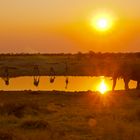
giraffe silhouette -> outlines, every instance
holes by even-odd
[[[68,65],[66,61],[65,63],[65,77],[66,75],[65,84],[65,89],[69,88],[68,87],[69,80],[67,74],[68,76]]]
[[[4,73],[2,79],[4,80],[5,84],[5,85],[9,85],[9,71],[8,67],[5,67],[4,69]]]
[[[55,78],[54,74],[55,76],[55,72],[53,67],[50,67],[50,83],[54,83]]]
[[[66,86],[65,84],[65,89],[69,88],[68,87],[69,80],[67,76],[65,80]]]
[[[36,64],[36,66],[34,66],[34,71],[33,69],[34,77],[34,85],[37,87],[39,84],[40,80],[40,76],[39,73],[40,75],[39,68]]]

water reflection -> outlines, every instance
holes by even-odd
[[[50,70],[50,75],[55,75],[55,72],[53,67],[51,67]],[[50,83],[54,83],[55,77],[56,76],[50,76]]]
[[[8,67],[5,67],[3,72],[3,76],[2,79],[4,80],[5,84],[5,85],[9,85],[9,71]]]
[[[68,87],[68,83],[69,83],[68,77],[66,77],[65,82],[65,89],[69,88]]]
[[[103,94],[108,91],[108,86],[105,81],[104,77],[100,77],[102,78],[101,83],[97,86],[97,90],[100,91],[101,94]]]
[[[54,90],[78,91],[85,91],[90,90],[95,91],[99,90],[97,88],[98,86],[101,82],[103,78],[101,77],[97,77],[79,76],[76,77],[72,76],[68,77],[64,76],[56,76],[54,81],[53,84],[50,82],[50,77],[48,76],[43,76],[39,77],[39,81],[40,79],[38,86],[35,86],[33,83],[35,77],[27,76],[23,77],[10,78],[10,84],[7,86],[1,77],[0,82],[0,89],[3,90],[40,90]],[[112,82],[111,78],[106,78],[105,76],[104,81],[109,89],[107,90],[111,90],[112,88]],[[122,79],[121,79],[117,81],[116,90],[124,89],[124,83]],[[132,81],[130,81],[129,86],[131,88],[135,88],[136,86],[136,82]]]
[[[38,66],[36,66],[38,65],[34,66],[34,72],[33,70],[34,76],[34,85],[37,87],[39,85],[40,79],[40,75]]]

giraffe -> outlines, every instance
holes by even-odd
[[[69,88],[68,87],[69,80],[67,75],[68,73],[68,65],[66,61],[65,63],[65,75],[66,77],[65,82],[66,86],[65,84],[65,89]]]
[[[65,82],[66,83],[65,88],[66,90],[68,88],[68,84],[69,82],[68,77],[66,77]]]
[[[34,72],[33,70],[34,76],[34,85],[37,87],[39,85],[40,79],[39,72],[39,68],[36,64],[34,67]]]
[[[54,83],[55,78],[54,74],[55,76],[55,72],[53,67],[50,67],[50,83]]]
[[[4,73],[3,77],[2,77],[5,83],[5,85],[9,85],[9,71],[8,67],[5,67],[4,69]]]

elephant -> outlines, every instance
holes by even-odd
[[[129,84],[130,80],[133,80],[137,82],[137,84],[136,89],[140,89],[140,64],[131,64],[127,63],[126,65],[125,63],[121,65],[118,65],[117,69],[115,70],[112,77],[113,81],[112,91],[114,91],[116,84],[118,78],[122,78],[124,81],[125,86],[125,90],[128,90],[129,88]]]

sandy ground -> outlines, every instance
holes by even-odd
[[[0,91],[0,140],[64,140],[126,140],[139,140],[140,136],[140,91],[136,90],[132,90],[128,91],[119,91],[106,93],[104,96],[98,93],[86,92],[78,92],[76,93],[52,91],[36,91],[38,92],[30,91]]]

